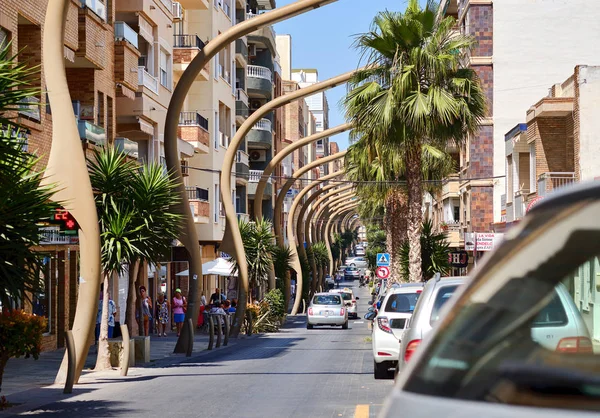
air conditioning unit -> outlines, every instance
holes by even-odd
[[[183,17],[183,9],[180,3],[178,2],[173,2],[172,5],[172,12],[175,20],[176,19],[182,19]]]
[[[248,53],[249,57],[256,57],[257,55],[257,51],[256,46],[255,44],[251,44],[249,45],[248,46]]]
[[[255,100],[250,100],[250,108],[251,110],[255,110],[259,109],[262,105],[262,104],[260,100],[253,99]]]
[[[266,160],[266,150],[251,150],[249,153],[249,160],[252,162],[265,162]]]

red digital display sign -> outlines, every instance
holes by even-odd
[[[53,221],[64,224],[67,230],[74,230],[78,229],[78,225],[76,220],[66,209],[62,208],[57,208],[54,213],[53,218],[52,216]]]

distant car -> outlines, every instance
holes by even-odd
[[[360,272],[358,268],[354,267],[349,267],[345,269],[344,274],[344,279],[347,280],[356,280],[360,278]]]
[[[392,287],[384,297],[374,322],[372,340],[372,347],[374,359],[374,375],[375,379],[381,379],[389,376],[389,369],[395,368],[398,362],[400,347],[399,343],[401,339],[406,325],[411,316],[420,295],[423,289],[423,283],[410,283]]]
[[[365,248],[361,246],[356,246],[355,249],[355,255],[358,256],[365,256],[366,254]]]
[[[366,258],[364,257],[355,257],[346,261],[346,265],[352,267],[356,267],[360,269],[364,269],[368,268],[368,262]]]
[[[335,282],[333,278],[330,275],[326,275],[325,278],[325,282],[329,289],[333,288],[335,286]]]
[[[316,293],[312,299],[307,312],[307,329],[311,329],[315,326],[321,325],[340,326],[344,329],[348,329],[348,311],[340,294],[332,293]]]
[[[347,287],[342,289],[334,289],[330,290],[330,293],[337,293],[341,295],[344,301],[346,307],[348,311],[348,318],[358,318],[357,309],[357,305],[356,301],[359,300],[359,297],[354,296],[352,289]]]

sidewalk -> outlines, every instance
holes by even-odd
[[[4,374],[0,395],[10,397],[9,395],[53,384],[64,355],[65,349],[41,353],[39,360],[19,358],[11,358],[8,362]],[[136,365],[135,367],[147,368],[156,367],[177,363],[186,360],[185,354],[172,354],[177,341],[177,337],[175,333],[165,337],[151,336],[150,353],[150,363]],[[194,340],[194,347],[192,356],[196,356],[202,352],[207,351],[209,335],[196,333]],[[86,362],[82,377],[87,379],[92,377],[97,355],[96,347],[91,347]],[[240,339],[230,339],[228,346],[232,346],[239,342],[244,337],[240,335]],[[214,344],[216,347],[216,335]]]

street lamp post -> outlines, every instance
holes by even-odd
[[[67,81],[64,58],[64,40],[67,15],[70,0],[49,0],[46,11],[43,34],[43,59],[47,92],[52,111],[52,140],[48,163],[43,182],[57,185],[53,200],[62,204],[75,218],[79,226],[79,244],[80,252],[79,267],[80,275],[76,310],[72,329],[76,356],[75,382],[77,382],[85,364],[89,348],[89,337],[95,324],[99,297],[101,267],[100,262],[100,234],[96,209],[85,156],[82,147],[73,110]],[[66,352],[55,380],[56,383],[65,383],[67,376],[67,354]]]
[[[200,306],[200,297],[201,281],[197,280],[198,275],[202,275],[202,262],[194,220],[191,213],[182,175],[177,144],[177,132],[180,114],[186,97],[198,74],[215,55],[237,39],[249,34],[261,28],[320,7],[338,0],[300,0],[290,4],[276,9],[235,25],[208,42],[204,48],[200,49],[179,80],[173,92],[167,112],[165,124],[165,157],[167,168],[178,184],[177,191],[180,197],[180,201],[176,206],[176,211],[184,216],[184,229],[180,238],[189,255],[189,276],[195,280],[195,285],[190,286],[190,294],[188,298],[188,307],[185,320],[191,319],[196,324]],[[184,327],[183,332],[176,345],[175,352],[186,352],[189,339],[194,337],[188,334],[188,328]],[[245,310],[245,305],[236,314],[232,335],[238,335]],[[237,260],[240,267],[240,278],[242,283],[247,282],[247,269],[246,260]],[[226,192],[222,194],[223,198],[231,204],[230,187],[230,179],[228,177]],[[247,286],[242,285],[240,289],[240,302],[245,304],[246,298]],[[228,165],[227,158],[231,159],[226,176],[230,175],[233,158],[226,153],[225,164]],[[234,221],[228,217],[230,223]]]

